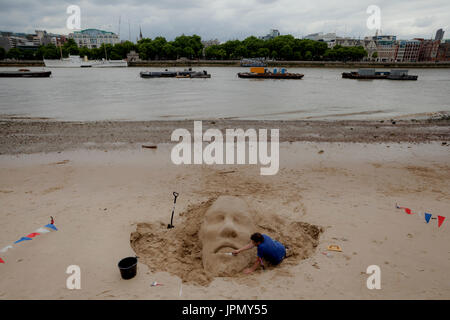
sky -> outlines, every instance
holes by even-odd
[[[68,34],[74,31],[67,28],[66,22],[70,15],[66,11],[68,6],[77,4],[80,8],[81,29],[94,28],[120,33],[121,40],[136,41],[141,27],[144,37],[153,38],[157,36],[163,36],[170,40],[181,34],[201,36],[203,40],[216,39],[223,41],[234,39],[243,39],[250,35],[261,36],[269,33],[270,29],[278,29],[281,34],[291,34],[298,38],[317,32],[333,32],[340,36],[347,36],[357,38],[374,35],[376,31],[368,28],[366,22],[371,14],[366,12],[369,5],[377,5],[380,9],[381,34],[392,34],[401,39],[424,38],[433,38],[437,29],[443,28],[446,33],[444,38],[450,38],[450,0],[444,0],[325,0],[158,0],[84,0],[80,1],[48,0],[0,0],[0,31],[7,31],[33,33],[37,29],[55,33]]]

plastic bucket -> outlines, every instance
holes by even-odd
[[[122,279],[126,279],[127,280],[132,278],[136,276],[137,270],[137,261],[138,263],[137,257],[129,257],[122,259],[118,264]]]

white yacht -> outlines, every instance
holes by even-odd
[[[97,68],[112,67],[127,67],[127,60],[104,60],[106,59],[98,60],[88,60],[86,56],[84,59],[79,56],[73,55],[69,55],[69,58],[53,59],[44,59],[44,63],[46,67],[61,67],[68,68],[91,67]]]
[[[88,61],[87,59],[83,59],[79,56],[73,55],[69,55],[69,57],[67,58],[55,59],[44,59],[45,68],[46,67],[57,67],[72,68],[87,67],[91,67],[92,65],[92,61]]]
[[[109,67],[127,67],[128,65],[126,60],[109,60],[101,59],[103,60],[92,61],[92,67],[100,68]]]

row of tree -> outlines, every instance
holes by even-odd
[[[129,41],[113,45],[107,44],[97,48],[90,49],[83,47],[79,48],[72,38],[59,47],[52,44],[41,46],[36,51],[13,48],[7,52],[0,47],[0,59],[7,58],[21,60],[28,60],[57,59],[62,56],[75,55],[86,56],[90,59],[101,59],[106,57],[113,60],[126,58],[128,53],[133,50],[137,52],[142,60],[173,60],[182,57],[190,59],[198,59],[203,58],[217,60],[232,60],[236,59],[261,57],[278,60],[308,60],[359,61],[368,55],[364,47],[342,47],[337,45],[330,49],[325,42],[302,39],[297,39],[290,35],[279,36],[269,40],[264,40],[251,36],[242,41],[238,40],[231,40],[221,44],[204,47],[201,41],[201,37],[197,35],[190,36],[182,35],[169,42],[163,37],[156,37],[155,39],[145,38],[135,44]]]

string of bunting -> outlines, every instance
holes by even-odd
[[[38,236],[52,231],[56,231],[58,230],[54,224],[54,219],[55,218],[51,217],[51,222],[43,227],[39,228],[33,232],[23,237],[16,241],[11,245],[6,246],[0,250],[0,253],[6,253],[6,252],[14,247],[15,246],[12,246],[25,241],[29,241]],[[0,263],[5,263],[5,262],[0,256]]]
[[[437,218],[435,217],[430,213],[424,212],[424,214],[423,216],[427,224],[431,221],[429,220],[433,220],[437,219],[438,221],[438,227],[442,227],[441,226],[446,218],[445,216],[438,215]],[[403,209],[406,214],[410,215],[417,214],[411,210],[410,208],[399,206],[396,203],[396,208],[399,209]],[[419,212],[417,215],[422,218],[422,214]]]

